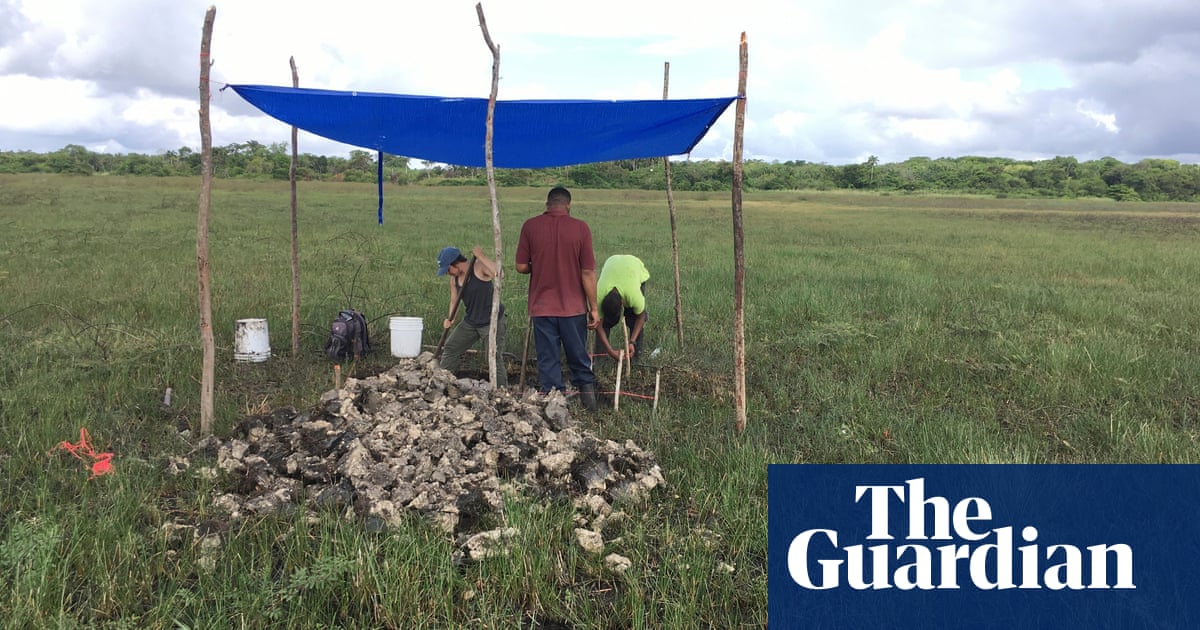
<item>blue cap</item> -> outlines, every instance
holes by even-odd
[[[446,275],[450,266],[462,256],[460,250],[454,247],[444,247],[438,255],[437,260],[439,266],[438,275]]]

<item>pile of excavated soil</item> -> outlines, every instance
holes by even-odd
[[[485,382],[459,378],[438,367],[431,354],[423,353],[373,377],[347,380],[343,388],[326,392],[315,407],[302,413],[288,407],[243,420],[228,441],[211,438],[201,446],[217,451],[217,466],[231,481],[213,503],[234,520],[298,509],[335,510],[360,517],[372,528],[384,529],[397,525],[406,514],[422,514],[449,534],[502,539],[505,530],[477,531],[481,518],[502,508],[502,494],[507,488],[523,489],[535,496],[569,496],[577,510],[578,537],[583,546],[601,532],[607,519],[613,518],[612,503],[620,497],[644,494],[665,482],[653,455],[630,441],[616,443],[577,427],[561,393],[516,395],[510,390],[494,390]],[[186,467],[187,462],[175,459],[171,466]]]

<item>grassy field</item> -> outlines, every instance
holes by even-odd
[[[633,559],[631,570],[617,575],[573,542],[570,507],[560,501],[518,496],[503,517],[521,532],[513,555],[458,567],[452,561],[453,542],[417,519],[388,534],[370,533],[355,520],[271,518],[230,528],[215,566],[203,566],[199,545],[172,545],[160,529],[166,522],[210,523],[223,517],[210,503],[222,481],[166,473],[166,456],[189,454],[195,443],[178,432],[198,425],[200,361],[195,250],[198,181],[190,179],[0,176],[0,616],[9,627],[360,627],[614,628],[763,627],[766,623],[767,463],[905,463],[1196,462],[1200,409],[1200,294],[1200,205],[800,192],[747,194],[745,201],[749,425],[735,434],[732,404],[732,246],[729,195],[722,193],[677,194],[686,340],[681,348],[674,338],[670,224],[661,192],[575,190],[574,214],[591,223],[598,257],[636,253],[650,268],[651,346],[662,347],[658,360],[626,377],[625,388],[649,394],[658,369],[663,393],[656,416],[642,399],[579,420],[612,440],[630,439],[656,453],[669,485],[640,506],[607,549]],[[433,259],[443,245],[492,247],[490,206],[483,188],[388,187],[382,227],[377,224],[374,185],[301,184],[302,351],[292,357],[288,184],[217,181],[211,223],[215,334],[217,339],[216,432],[223,435],[243,416],[289,405],[306,409],[331,387],[330,363],[319,353],[331,319],[348,304],[366,313],[379,353],[349,368],[359,377],[388,369],[388,315],[422,316],[425,344],[436,344],[448,296]],[[510,268],[520,222],[541,210],[545,189],[500,189],[505,266]],[[232,361],[234,322],[247,316],[269,319],[274,358],[257,365]],[[113,474],[89,480],[82,465],[52,447],[77,438],[83,426],[99,448],[115,453]],[[511,273],[503,295],[510,312],[507,348],[519,355],[524,336],[526,279]],[[598,367],[602,385],[612,385],[614,369],[609,362]]]

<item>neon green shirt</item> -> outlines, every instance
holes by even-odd
[[[640,259],[632,255],[613,255],[608,258],[603,265],[597,283],[597,298],[602,300],[615,286],[623,301],[624,307],[632,310],[634,314],[639,315],[645,311],[645,298],[641,290],[641,284],[649,279],[650,274]]]

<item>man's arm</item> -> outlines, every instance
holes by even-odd
[[[526,226],[523,225],[519,236],[514,263],[514,269],[521,274],[530,274],[532,267],[532,257],[529,248],[528,238],[526,232]]]
[[[647,314],[644,309],[643,312],[639,314],[630,333],[629,342],[630,344],[629,351],[630,355],[634,354],[634,348],[633,344],[640,336],[647,318]]]
[[[620,359],[619,353],[611,345],[608,339],[608,335],[601,329],[597,329],[596,333],[598,338],[604,347],[605,352],[614,359]]]
[[[632,357],[635,352],[634,342],[640,338],[647,318],[647,306],[644,292],[645,288],[645,280],[642,280],[641,287],[630,296],[635,299],[630,300],[630,304],[632,304],[634,309],[641,308],[641,312],[638,315],[629,334],[629,352]],[[641,269],[644,271],[644,264]]]
[[[597,298],[597,277],[595,269],[583,269],[581,274],[582,278],[582,282],[588,304],[588,328],[593,330],[598,328],[600,324],[599,306]]]

